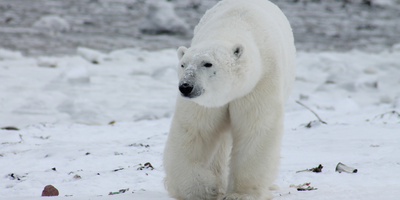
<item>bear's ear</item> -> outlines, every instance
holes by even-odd
[[[235,55],[237,59],[240,58],[243,53],[244,48],[243,45],[239,44],[238,44],[234,45],[234,46],[232,50],[233,50],[233,54]]]
[[[186,50],[187,50],[187,48],[183,46],[180,46],[177,51],[178,59],[181,60],[181,59],[184,55]]]

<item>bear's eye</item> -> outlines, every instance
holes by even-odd
[[[184,65],[181,65],[182,68],[184,68]]]
[[[206,63],[205,62],[204,67],[212,67],[212,64],[210,63]]]

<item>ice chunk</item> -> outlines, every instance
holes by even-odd
[[[391,6],[395,4],[396,2],[396,0],[376,0],[372,1],[374,5],[387,6]]]
[[[11,51],[10,50],[0,49],[0,60],[13,59],[19,59],[24,57],[22,55],[21,52]]]
[[[94,64],[98,64],[104,60],[107,56],[107,55],[95,50],[83,47],[78,47],[77,50],[78,55],[79,55],[88,61]]]
[[[164,33],[175,34],[186,34],[190,27],[180,18],[176,15],[174,9],[173,4],[160,0],[152,0],[148,1],[147,8],[147,13],[145,18],[144,18],[138,28],[143,32],[153,34],[160,34]]]
[[[49,16],[44,16],[42,17],[37,21],[33,24],[33,27],[40,29],[41,29],[54,32],[65,32],[70,30],[70,26],[66,19],[53,15],[47,15]]]
[[[400,43],[396,44],[394,44],[391,49],[392,52],[400,52]]]
[[[98,105],[91,100],[90,99],[82,98],[70,98],[61,103],[57,108],[60,112],[66,113],[70,115],[72,121],[80,123],[89,124],[99,124],[99,117],[101,116],[102,110]]]
[[[388,104],[392,103],[393,99],[388,95],[381,95],[380,98],[380,103]]]
[[[57,77],[45,86],[45,89],[50,90],[57,90],[71,86],[79,86],[86,85],[90,84],[90,78],[88,70],[87,71],[86,66],[82,65],[71,65]]]
[[[35,61],[37,61],[37,65],[41,67],[49,67],[54,68],[58,66],[58,60],[56,58],[46,57],[40,57]]]
[[[87,70],[86,67],[77,65],[79,66],[77,66],[71,67],[69,70],[65,71],[64,75],[68,82],[72,84],[85,84],[90,83],[90,78]]]
[[[400,112],[400,96],[398,97],[396,97],[393,102],[393,107],[398,109]]]

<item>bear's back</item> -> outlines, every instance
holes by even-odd
[[[291,29],[289,24],[285,16],[277,6],[267,0],[223,0],[206,12],[202,18],[199,23],[195,28],[194,35],[202,29],[212,24],[222,22],[219,24],[224,26],[235,25],[232,23],[224,23],[227,21],[245,21],[250,25],[269,26],[273,23],[279,24],[283,28],[287,29]],[[263,25],[259,23],[265,23]]]

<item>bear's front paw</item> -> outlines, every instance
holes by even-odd
[[[233,193],[234,194],[229,194],[224,196],[221,198],[219,199],[222,200],[254,200],[256,199],[252,196],[247,194],[243,194]]]
[[[216,200],[225,193],[219,189],[217,188],[219,187],[207,187],[197,186],[194,188],[189,188],[185,191],[179,195],[175,196],[179,199],[190,200],[200,199],[203,200]]]
[[[218,187],[214,187],[216,186],[212,187],[206,187],[198,193],[200,198],[203,199],[203,198],[206,199],[217,199],[220,194],[221,196],[221,191],[219,191]]]

